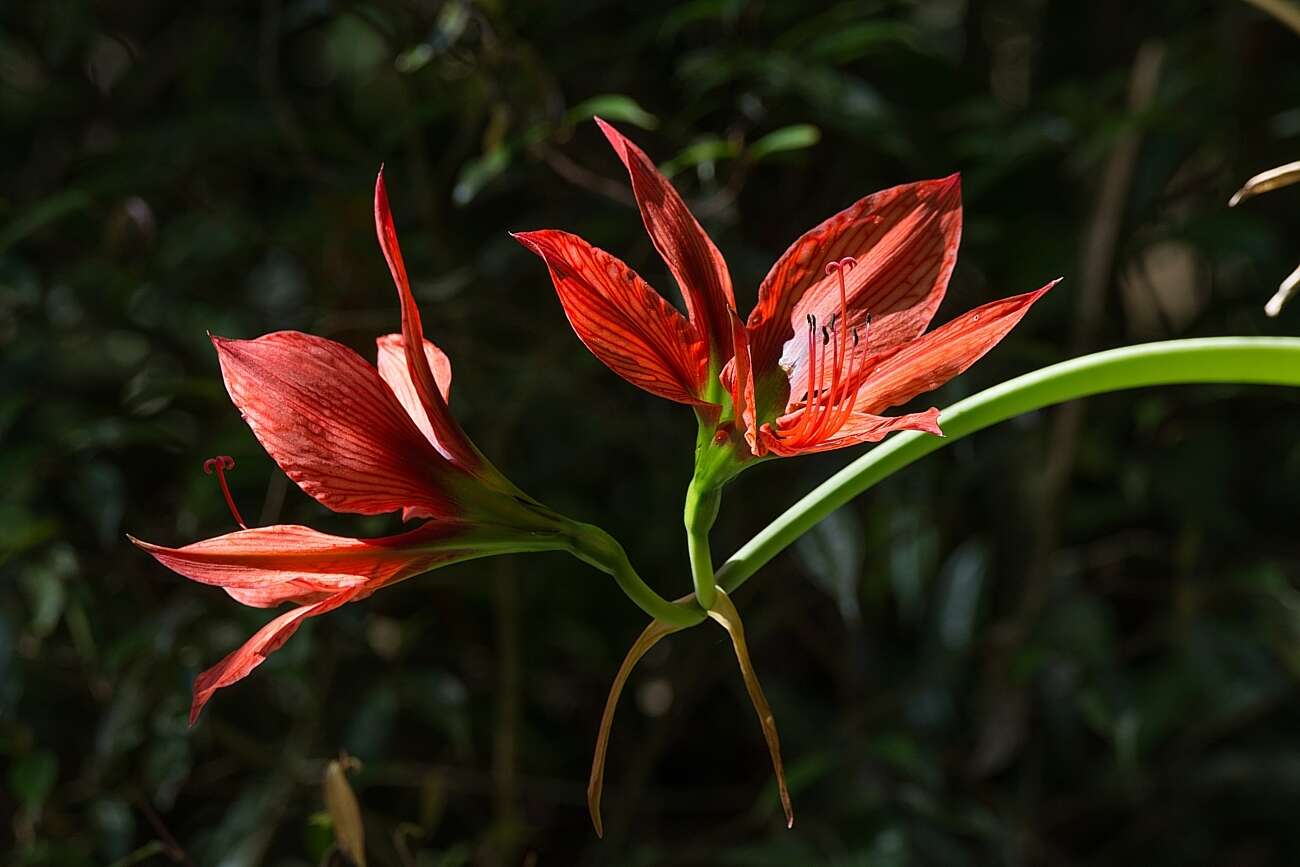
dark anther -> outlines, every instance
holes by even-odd
[[[830,330],[825,326],[822,327],[823,344],[824,346],[828,344],[830,340]]]

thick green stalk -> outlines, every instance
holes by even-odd
[[[940,415],[945,438],[912,432],[899,434],[860,457],[796,503],[739,550],[716,573],[717,584],[731,593],[768,561],[836,509],[890,475],[926,455],[965,436],[1022,413],[1090,395],[1156,385],[1214,383],[1287,385],[1300,387],[1300,338],[1253,338],[1227,337],[1167,341],[1122,348],[1080,357],[1026,374],[960,401]]]

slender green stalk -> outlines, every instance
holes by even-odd
[[[593,525],[569,521],[564,538],[564,548],[579,559],[612,576],[622,591],[651,618],[678,627],[692,626],[704,620],[707,613],[690,598],[669,602],[648,586],[635,570],[621,545],[604,531]]]
[[[684,516],[688,548],[696,599],[704,609],[712,609],[716,600],[715,580],[709,538],[709,533],[716,519],[720,503],[720,492],[717,488],[703,489],[696,477],[689,485],[685,499]]]
[[[1223,383],[1300,386],[1300,338],[1254,338],[1226,337],[1167,341],[1122,348],[1080,357],[1023,375],[961,401],[941,413],[944,438],[921,433],[900,433],[845,467],[782,514],[732,556],[717,572],[716,583],[730,593],[764,564],[840,506],[920,458],[977,431],[1017,415],[1081,397],[1153,385]]]

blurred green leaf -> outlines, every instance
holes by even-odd
[[[509,167],[511,160],[511,153],[509,148],[503,145],[499,145],[486,153],[467,162],[461,168],[452,192],[452,199],[456,205],[463,206],[468,204],[492,181],[499,176]]]
[[[584,123],[597,116],[607,121],[627,123],[645,129],[655,129],[659,123],[658,118],[646,110],[631,97],[620,94],[604,94],[587,99],[570,109],[566,117],[568,124]]]
[[[804,149],[811,147],[821,140],[821,132],[817,127],[810,124],[799,124],[781,128],[765,135],[750,146],[747,152],[751,159],[759,161],[773,154]]]
[[[9,773],[10,790],[18,801],[29,810],[39,809],[52,790],[57,777],[58,763],[56,756],[48,750],[40,750],[18,757],[11,766]]]

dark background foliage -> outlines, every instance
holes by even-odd
[[[345,749],[365,766],[351,778],[366,818],[370,864],[1288,865],[1300,847],[1300,542],[1300,398],[1286,390],[1186,387],[1119,395],[1018,419],[944,449],[862,497],[762,571],[737,597],[784,740],[798,823],[784,830],[762,741],[722,632],[710,624],[673,638],[648,658],[626,694],[611,745],[604,842],[592,835],[582,796],[604,690],[644,618],[602,575],[562,555],[498,558],[432,573],[311,623],[253,677],[217,696],[196,728],[186,729],[190,682],[268,617],[168,572],[124,542],[124,533],[179,545],[232,527],[204,457],[234,455],[233,492],[251,522],[296,521],[355,535],[390,531],[398,521],[329,515],[282,477],[228,403],[205,332],[242,337],[300,328],[367,351],[397,323],[396,301],[370,225],[370,185],[384,161],[428,331],[455,361],[455,411],[487,454],[538,499],[613,531],[651,582],[669,596],[690,587],[679,515],[694,431],[689,413],[620,382],[574,340],[539,262],[511,241],[507,229],[564,227],[618,253],[672,298],[675,291],[629,206],[625,174],[588,118],[601,112],[665,163],[728,257],[743,311],[770,261],[803,230],[873,189],[962,170],[967,221],[961,257],[940,321],[981,302],[1066,278],[1001,347],[935,399],[940,406],[1004,378],[1092,349],[1180,335],[1296,333],[1300,308],[1266,320],[1261,305],[1298,258],[1300,203],[1291,189],[1228,210],[1227,197],[1250,174],[1300,157],[1300,37],[1256,9],[1230,0],[1149,2],[693,0],[681,3],[268,0],[246,3],[17,1],[0,6],[0,768],[0,848],[14,864],[310,864],[331,857],[320,783],[323,762]],[[765,464],[730,487],[713,543],[722,558],[852,454]]]

